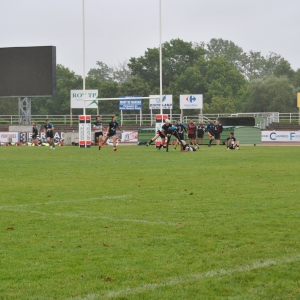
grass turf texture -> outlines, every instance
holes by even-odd
[[[74,147],[59,147],[54,151],[46,147],[0,147],[0,160],[1,204],[0,253],[1,257],[0,290],[0,299],[298,299],[300,292],[300,256],[299,147],[244,147],[239,151],[227,151],[225,146],[202,147],[198,152],[181,153],[170,147],[169,152],[157,151],[153,147],[131,146],[119,146],[116,153],[112,147],[81,149]]]

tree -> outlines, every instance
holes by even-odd
[[[116,66],[109,67],[108,65],[102,62],[98,61],[97,60],[96,64],[99,68],[92,68],[88,73],[88,78],[97,82],[109,82],[114,81],[118,83],[122,83],[127,81],[129,80],[131,76],[131,72],[127,65],[129,63],[126,61],[120,63]]]
[[[131,71],[128,66],[128,62],[127,60],[123,62],[118,64],[118,65],[114,67],[113,76],[113,80],[120,84],[127,82],[131,79]]]
[[[183,73],[179,75],[175,75],[174,80],[169,87],[164,90],[167,95],[168,93],[173,94],[173,99],[179,99],[180,94],[204,94],[207,92],[208,86],[206,82],[205,73],[199,66],[195,65],[194,66],[187,68]],[[174,112],[179,112],[179,103],[175,102],[173,105]]]
[[[295,111],[295,102],[296,94],[294,88],[287,77],[281,77],[269,76],[269,77],[257,79],[252,80],[249,85],[248,92],[247,90],[248,95],[247,99],[244,105],[244,110],[248,112],[265,112],[269,111],[278,112],[282,112],[280,113]]]
[[[247,80],[250,80],[255,78],[259,78],[271,75],[282,60],[282,57],[271,51],[266,57],[262,56],[260,52],[249,51],[249,53],[245,53],[242,48],[236,45],[231,41],[220,39],[211,39],[209,43],[206,44],[206,48],[208,53],[207,56],[211,58],[219,56],[223,56],[227,61],[232,63],[240,73],[244,75]]]
[[[205,96],[205,103],[211,104],[213,97],[217,97],[227,99],[233,101],[236,107],[240,107],[241,98],[243,95],[242,91],[246,89],[247,82],[243,76],[243,75],[238,72],[236,68],[223,57],[215,57],[207,61],[206,84],[207,82],[207,92]]]
[[[51,98],[32,98],[32,114],[51,115],[70,114],[70,90],[82,89],[82,77],[69,70],[69,69],[59,64],[58,64],[56,68],[56,77],[57,91],[57,95]]]
[[[98,92],[99,98],[116,98],[120,96],[119,89],[120,85],[116,82],[112,81],[113,82],[102,82],[100,83]],[[110,101],[108,100],[98,101],[99,109],[100,113],[103,114],[113,114],[117,111],[118,111],[119,106],[118,105],[118,101],[114,101],[114,100]]]
[[[284,59],[282,57],[279,62],[274,69],[273,75],[278,77],[282,76],[286,76],[290,79],[292,79],[294,75],[295,72],[294,71],[291,67],[290,63]]]
[[[197,47],[198,48],[193,47],[192,43],[185,42],[179,39],[177,39],[166,42],[162,45],[162,72],[163,76],[162,80],[163,88],[167,88],[174,79],[175,75],[178,75],[185,71],[188,67],[192,67],[197,61],[199,57],[205,53],[204,49]],[[131,70],[133,75],[142,79],[148,83],[151,90],[157,90],[160,84],[159,67],[159,48],[148,49],[143,56],[136,58],[131,58],[128,65]]]
[[[242,48],[237,45],[236,45],[231,41],[220,39],[213,38],[206,45],[208,52],[207,56],[210,58],[218,57],[219,56],[224,56],[227,61],[232,63],[237,69],[239,72],[243,73],[244,67],[244,63],[246,59],[247,55],[244,52]]]
[[[300,69],[298,69],[298,70],[294,72],[293,79],[292,77],[291,81],[294,87],[299,89],[300,87]]]
[[[92,68],[88,73],[88,77],[90,77],[98,81],[98,82],[102,82],[113,81],[113,68],[110,67],[106,64],[100,61],[97,61],[96,64],[99,67],[95,68]]]
[[[0,109],[1,115],[18,115],[18,99],[16,98],[0,98]]]
[[[233,100],[229,98],[225,98],[217,96],[213,96],[211,104],[207,104],[207,105],[205,108],[205,112],[210,113],[215,113],[220,112],[227,113],[231,113],[235,111],[235,107],[234,102]]]

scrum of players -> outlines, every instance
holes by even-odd
[[[185,152],[191,151],[195,151],[200,148],[198,144],[191,146],[184,141],[184,132],[187,132],[185,125],[178,120],[177,121],[175,125],[172,125],[169,119],[166,119],[164,125],[163,123],[162,127],[157,130],[155,136],[145,145],[147,146],[151,145],[156,139],[160,138],[161,142],[157,148],[157,150],[161,150],[166,143],[166,150],[168,153],[169,145],[169,144],[173,135],[176,139],[174,146],[175,145],[174,149],[176,150],[177,145],[180,144],[180,151]]]
[[[212,119],[206,127],[202,121],[198,125],[191,119],[187,127],[178,119],[174,125],[172,125],[169,119],[167,119],[160,129],[157,130],[155,136],[145,145],[147,146],[151,145],[156,139],[160,138],[162,140],[156,150],[160,150],[166,144],[166,151],[168,151],[171,138],[173,136],[177,139],[173,142],[175,151],[179,143],[180,145],[180,152],[194,152],[200,149],[200,144],[204,145],[204,139],[205,131],[209,137],[209,141],[208,145],[210,148],[213,140],[216,140],[216,145],[220,145],[220,136],[223,130],[223,127],[217,120],[215,124]],[[231,135],[226,141],[227,145],[227,149],[239,149],[239,142],[234,139],[235,143],[232,142],[232,132]],[[185,143],[184,134],[187,133],[188,137],[189,143]]]

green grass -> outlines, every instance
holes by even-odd
[[[0,299],[230,299],[299,299],[300,289],[300,230],[299,147],[242,147],[240,151],[226,151],[224,146],[203,147],[197,152],[181,153],[170,148],[170,152],[156,151],[154,147],[130,146],[119,146],[118,151],[113,153],[112,147],[81,149],[74,147],[59,147],[53,152],[47,147],[0,147],[1,224],[0,231]]]

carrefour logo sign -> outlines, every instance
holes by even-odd
[[[186,101],[190,103],[192,103],[196,101],[197,99],[195,96],[191,95],[188,97],[186,97]]]
[[[197,94],[199,95],[180,95],[180,109],[202,109],[203,107],[203,95],[201,94]]]

